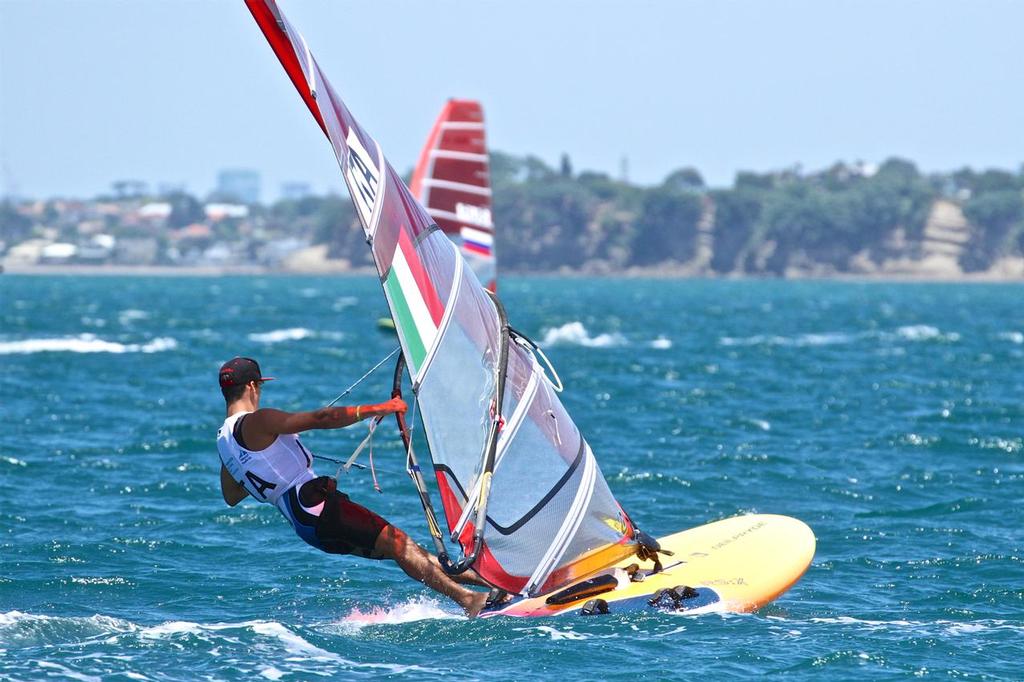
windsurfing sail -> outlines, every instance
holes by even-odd
[[[375,261],[416,396],[450,537],[462,547],[461,569],[470,564],[488,583],[514,593],[538,595],[626,558],[637,550],[639,534],[612,495],[588,444],[566,411],[530,345],[509,329],[501,303],[488,293],[466,265],[465,258],[416,200],[384,157],[378,144],[361,128],[326,79],[302,36],[289,24],[273,0],[245,1],[310,111],[331,142]],[[420,491],[432,535],[442,557],[441,536],[422,487]],[[352,67],[372,74],[375,65],[353,55]]]
[[[422,150],[410,184],[410,190],[431,218],[460,249],[462,255],[485,287],[496,292],[496,267],[489,166],[482,104],[474,100],[450,99],[443,107]]]

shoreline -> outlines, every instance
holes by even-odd
[[[508,270],[504,274],[520,277],[558,277],[570,279],[594,278],[607,279],[672,279],[715,280],[815,281],[913,283],[1024,283],[1024,277],[1012,272],[943,273],[925,272],[832,273],[828,274],[810,272],[804,273],[792,272],[780,277],[746,273],[718,274],[666,267],[633,268],[617,271],[558,270],[549,272],[517,271]],[[49,275],[70,276],[211,277],[253,276],[315,276],[348,277],[376,276],[376,269],[369,267],[354,267],[319,269],[275,269],[258,266],[169,266],[147,265],[19,265],[4,265],[0,275],[44,276]]]

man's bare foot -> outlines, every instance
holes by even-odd
[[[468,600],[468,603],[463,605],[467,617],[474,618],[483,610],[487,603],[489,594],[485,592],[475,592],[470,600]]]

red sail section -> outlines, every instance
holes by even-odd
[[[481,282],[492,291],[496,291],[496,273],[490,180],[483,110],[479,102],[472,100],[450,99],[440,113],[421,153],[409,188],[440,228],[456,243]]]
[[[286,24],[275,4],[269,4],[260,0],[245,0],[247,5],[289,77],[325,135],[329,135],[308,84],[307,77],[285,30]]]

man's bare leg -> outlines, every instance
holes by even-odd
[[[484,581],[474,569],[468,569],[461,574],[450,576],[446,573],[444,574],[457,583],[461,584],[478,586],[490,589],[491,585]],[[437,568],[443,572],[437,557],[428,552],[427,554],[429,559]]]
[[[398,528],[388,524],[381,532],[376,541],[372,557],[393,559],[407,575],[455,601],[461,606],[469,617],[475,617],[484,607],[488,593],[475,592],[462,587],[445,574],[436,560]]]

